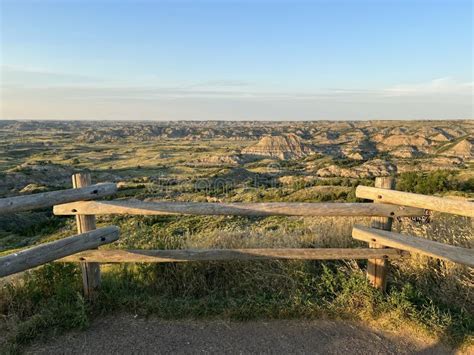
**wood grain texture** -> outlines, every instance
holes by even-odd
[[[116,184],[110,183],[102,183],[81,188],[47,192],[29,195],[12,197],[0,199],[0,214],[11,213],[49,207],[58,204],[66,203],[74,201],[95,199],[114,194],[117,190]]]
[[[115,200],[113,201],[92,201],[76,202],[54,206],[54,214],[59,215],[93,214],[97,215],[108,214],[151,215],[171,215],[175,214],[198,215],[224,215],[257,216],[284,215],[289,216],[390,216],[394,217],[401,216],[423,216],[423,210],[406,207],[383,204],[361,203],[211,203],[189,202],[147,202],[135,200]]]
[[[2,277],[23,271],[64,257],[76,253],[116,241],[119,237],[119,228],[114,226],[107,227],[69,237],[59,240],[43,244],[24,250],[0,257],[0,277]]]
[[[392,249],[370,249],[366,248],[362,249],[323,248],[315,249],[292,249],[205,249],[183,250],[91,250],[63,258],[58,262],[72,262],[85,261],[105,263],[140,262],[154,263],[171,262],[234,260],[275,259],[324,260],[349,259],[366,259],[371,257],[384,258],[397,258],[403,256],[403,252]]]
[[[367,271],[367,276],[371,284],[376,288],[382,291],[386,290],[389,262],[387,259],[374,258],[368,260]],[[371,227],[374,228],[391,231],[393,218],[387,217],[372,217],[371,222]],[[377,177],[375,180],[375,187],[382,189],[393,189],[395,186],[395,179],[392,177]],[[385,248],[384,246],[376,243],[369,243],[369,248]],[[375,204],[380,204],[380,201],[374,201]]]
[[[455,200],[444,198],[411,193],[391,190],[387,191],[388,190],[372,187],[370,187],[359,185],[356,190],[356,197],[361,198],[370,199],[384,203],[427,209],[435,211],[459,215],[463,216],[474,217],[474,202]]]
[[[474,250],[465,248],[457,247],[417,237],[404,235],[397,233],[379,230],[356,225],[353,229],[352,236],[355,239],[369,242],[373,242],[387,246],[407,251],[413,253],[417,253],[432,257],[466,265],[474,268]]]
[[[96,263],[86,263],[84,262],[80,264],[82,273],[84,296],[89,299],[93,299],[95,297],[95,293],[100,287],[101,280],[100,269],[100,264]],[[82,233],[96,229],[96,221],[95,216],[86,214],[82,215],[78,214],[76,217],[76,221],[78,233]],[[89,173],[79,173],[72,175],[72,183],[74,188],[82,188],[91,185],[91,177]]]

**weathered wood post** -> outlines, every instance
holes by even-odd
[[[385,291],[386,287],[387,278],[389,263],[387,259],[368,259],[367,276],[372,285],[376,288],[382,291]],[[371,227],[384,230],[391,231],[392,227],[393,218],[389,217],[371,217]],[[392,177],[377,177],[375,181],[375,188],[394,189],[395,187],[395,179]],[[375,243],[369,243],[369,248],[385,248],[382,245]],[[378,203],[375,199],[374,203]]]
[[[100,270],[100,263],[93,263],[81,262],[80,265],[82,271],[84,295],[86,299],[93,299],[95,296],[95,292],[100,286],[101,279]],[[96,229],[96,222],[95,215],[76,215],[76,219],[78,234],[81,234]],[[91,177],[90,173],[77,173],[72,175],[73,188],[79,188],[91,185]]]

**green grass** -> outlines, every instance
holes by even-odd
[[[21,281],[4,284],[0,291],[0,327],[8,336],[3,346],[9,352],[17,352],[31,342],[57,332],[86,327],[95,318],[107,313],[127,311],[145,316],[152,315],[165,318],[224,318],[240,320],[278,318],[331,318],[361,320],[368,324],[376,322],[392,329],[403,326],[439,339],[455,347],[472,345],[474,327],[473,318],[474,302],[470,296],[472,281],[467,268],[426,258],[411,257],[393,263],[387,295],[383,295],[368,285],[364,273],[366,262],[255,261],[251,262],[204,262],[168,264],[120,265],[103,267],[103,286],[97,300],[91,303],[84,300],[81,291],[81,276],[76,266],[51,264],[29,273]],[[356,247],[362,244],[349,237],[353,223],[368,224],[369,218],[307,218],[293,217],[159,216],[103,216],[98,219],[98,226],[114,224],[120,226],[122,238],[111,248],[164,249],[209,248],[308,247]],[[21,214],[10,221],[10,233],[0,238],[5,249],[42,242],[74,234],[72,219],[40,213],[32,219],[30,213]],[[406,219],[394,222],[394,230],[469,248],[472,242],[472,221],[436,213],[428,225]],[[249,200],[317,200],[326,189],[330,200],[338,191],[342,191],[341,200],[348,200],[354,188],[352,181],[340,180],[337,189],[322,183],[247,190]],[[151,184],[138,179],[120,193],[148,197],[151,190],[139,184]],[[242,200],[244,190],[239,187],[219,198]],[[199,195],[190,188],[188,197],[199,200]],[[30,219],[40,221],[36,226],[23,223]]]
[[[48,265],[27,275],[22,284],[7,285],[0,292],[0,310],[10,334],[3,348],[10,352],[18,352],[31,341],[68,330],[87,327],[93,319],[112,312],[128,312],[143,316],[152,315],[167,319],[206,318],[222,318],[235,320],[293,318],[329,318],[359,320],[371,323],[381,319],[395,328],[402,325],[436,336],[453,347],[468,344],[474,325],[472,314],[461,308],[455,307],[418,291],[418,285],[414,282],[392,278],[387,295],[383,295],[369,286],[358,264],[341,262],[261,261],[256,262],[204,262],[200,263],[121,266],[108,267],[104,273],[102,289],[94,303],[86,302],[81,295],[79,270],[73,265]]]
[[[324,318],[351,319],[394,329],[402,327],[435,337],[455,347],[472,345],[474,304],[472,297],[472,274],[469,269],[432,259],[412,257],[392,262],[388,291],[385,296],[368,286],[364,273],[366,262],[257,261],[249,262],[209,262],[177,264],[103,266],[102,290],[94,303],[83,300],[80,273],[76,265],[50,264],[28,273],[20,280],[2,284],[0,291],[0,340],[7,333],[2,350],[6,352],[20,352],[27,344],[55,333],[87,327],[94,319],[108,313],[123,312],[166,318],[222,318],[239,320],[283,318]],[[20,145],[0,165],[0,182],[13,174],[6,171],[24,163],[39,164],[48,160],[60,168],[75,164],[74,169],[92,169],[93,181],[123,181],[124,185],[114,198],[155,198],[159,200],[252,202],[275,201],[356,201],[354,191],[358,184],[373,185],[373,179],[317,178],[314,171],[333,162],[343,166],[353,166],[356,162],[317,154],[298,161],[278,162],[277,174],[267,168],[273,159],[250,161],[237,169],[195,165],[191,163],[210,154],[222,154],[241,147],[244,143],[225,140],[203,141],[156,140],[144,142],[125,140],[119,142],[86,144],[73,141],[74,136],[37,131],[22,135],[21,145],[49,140],[54,147],[32,146],[31,150]],[[201,216],[103,216],[98,219],[98,226],[116,224],[121,228],[121,239],[109,248],[166,249],[207,248],[356,247],[365,245],[353,240],[350,235],[353,223],[368,224],[368,218],[288,218],[279,216],[260,218]],[[56,217],[45,210],[0,217],[0,253],[9,253],[16,249],[75,234],[74,218]],[[394,229],[400,232],[464,247],[472,247],[472,220],[435,214],[429,225],[409,220],[395,221]],[[408,191],[442,194],[455,192],[472,197],[472,166],[459,172],[410,173],[400,176],[399,188]],[[29,168],[19,168],[17,173],[25,182],[56,189],[58,179],[44,180],[44,176]],[[0,184],[0,195],[13,194],[12,187]],[[199,188],[198,181],[209,183],[205,188]],[[5,134],[7,143],[16,143]],[[290,176],[286,183],[278,178]],[[219,179],[225,179],[226,184],[219,184]]]
[[[115,312],[131,312],[138,315],[180,319],[193,318],[220,318],[237,320],[291,318],[329,318],[358,320],[395,330],[402,326],[423,335],[434,336],[455,348],[472,344],[474,325],[473,313],[474,303],[470,296],[471,280],[469,270],[460,266],[427,258],[412,257],[393,262],[387,295],[383,295],[368,285],[365,276],[366,261],[355,262],[281,261],[203,262],[164,264],[111,265],[103,267],[103,283],[99,297],[92,303],[84,300],[81,291],[81,276],[76,265],[51,264],[28,273],[22,280],[4,285],[0,292],[0,329],[9,334],[4,347],[10,352],[20,351],[27,344],[55,333],[87,327],[94,318]],[[339,218],[289,218],[280,216],[255,218],[214,216],[118,216],[98,218],[99,225],[115,224],[120,226],[123,238],[112,248],[173,249],[196,248],[277,247],[351,247],[359,245],[349,237],[352,223],[367,223],[368,218],[346,218],[342,224]],[[428,238],[452,233],[452,237],[444,242],[469,247],[472,229],[469,219],[436,214],[428,225],[415,223],[407,219],[395,223],[394,229]],[[73,233],[73,224],[64,226],[63,234]]]

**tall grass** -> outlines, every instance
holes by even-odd
[[[167,318],[208,317],[223,317],[242,320],[252,318],[324,317],[363,320],[370,323],[377,320],[386,327],[408,326],[417,331],[435,336],[455,346],[472,344],[473,321],[472,270],[458,265],[415,256],[392,262],[388,293],[383,295],[369,286],[364,275],[366,261],[355,262],[281,261],[197,262],[192,263],[117,265],[103,267],[103,288],[97,301],[89,304],[81,296],[80,274],[74,265],[51,264],[26,274],[23,279],[4,285],[0,291],[0,311],[3,330],[9,335],[4,340],[5,347],[13,351],[39,336],[63,330],[86,326],[91,319],[103,313],[121,310],[143,315],[155,315]],[[114,248],[172,249],[195,248],[320,247],[350,247],[364,245],[350,238],[353,223],[369,224],[369,218],[300,218],[268,217],[264,218],[168,216],[137,216],[133,217],[104,217],[98,221],[103,224],[117,223],[122,231],[122,238]],[[431,239],[438,239],[453,244],[471,247],[473,227],[470,219],[434,214],[429,225],[405,219],[394,222],[394,229]]]

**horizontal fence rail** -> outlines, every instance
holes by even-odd
[[[428,256],[474,267],[474,250],[465,248],[457,247],[413,236],[407,236],[400,234],[356,225],[353,229],[352,235],[354,239],[368,242],[381,244],[390,247],[421,254]]]
[[[116,184],[112,183],[103,183],[76,189],[70,189],[55,191],[41,193],[0,199],[0,214],[18,212],[41,208],[50,207],[57,204],[67,203],[72,201],[96,199],[102,197],[114,194],[117,190]]]
[[[117,190],[116,184],[108,183],[87,186],[90,182],[90,174],[81,173],[73,175],[73,189],[0,199],[0,214],[53,206],[54,215],[75,215],[78,228],[78,235],[26,249],[0,258],[0,277],[19,272],[51,261],[62,262],[78,262],[82,265],[85,294],[90,300],[100,285],[100,274],[99,263],[153,263],[240,260],[343,260],[368,259],[368,278],[376,288],[384,290],[386,279],[388,260],[402,257],[411,253],[417,253],[474,267],[474,251],[466,249],[391,232],[391,224],[394,217],[422,217],[426,209],[474,217],[474,203],[396,191],[392,190],[394,181],[391,177],[376,178],[376,187],[357,186],[356,197],[373,200],[374,203],[310,203],[288,202],[250,203],[213,203],[125,200],[95,201],[95,199],[114,194]],[[93,230],[95,226],[95,215],[170,215],[275,216],[322,216],[371,217],[371,227],[355,226],[352,232],[352,238],[370,243],[368,248],[345,248],[219,249],[152,250],[96,249],[102,245],[111,243],[119,238],[119,229],[114,226]]]
[[[455,214],[463,216],[474,217],[474,202],[455,200],[444,198],[417,194],[392,190],[370,187],[360,185],[356,189],[356,197],[374,200],[384,203],[393,204],[418,208],[422,208],[440,212]]]
[[[174,215],[178,214],[193,215],[227,215],[250,216],[270,216],[274,215],[293,216],[385,216],[389,217],[410,216],[422,216],[424,210],[416,208],[383,204],[361,203],[294,203],[290,202],[266,203],[210,203],[188,202],[148,202],[132,200],[116,200],[112,201],[92,201],[76,202],[54,206],[54,215],[92,215],[115,214],[142,215]]]
[[[362,248],[358,249],[354,248],[347,249],[339,248],[325,248],[303,249],[291,248],[289,249],[209,249],[165,250],[91,250],[66,257],[56,261],[63,262],[76,262],[83,261],[88,262],[111,263],[121,263],[125,262],[136,263],[144,262],[149,263],[178,262],[203,261],[242,260],[277,259],[321,260],[344,259],[393,258],[397,258],[407,254],[402,251],[391,249],[376,249]]]
[[[116,241],[119,237],[119,228],[115,226],[110,226],[51,242],[43,244],[24,250],[0,257],[0,277],[6,276],[26,270],[64,257],[76,253]]]

